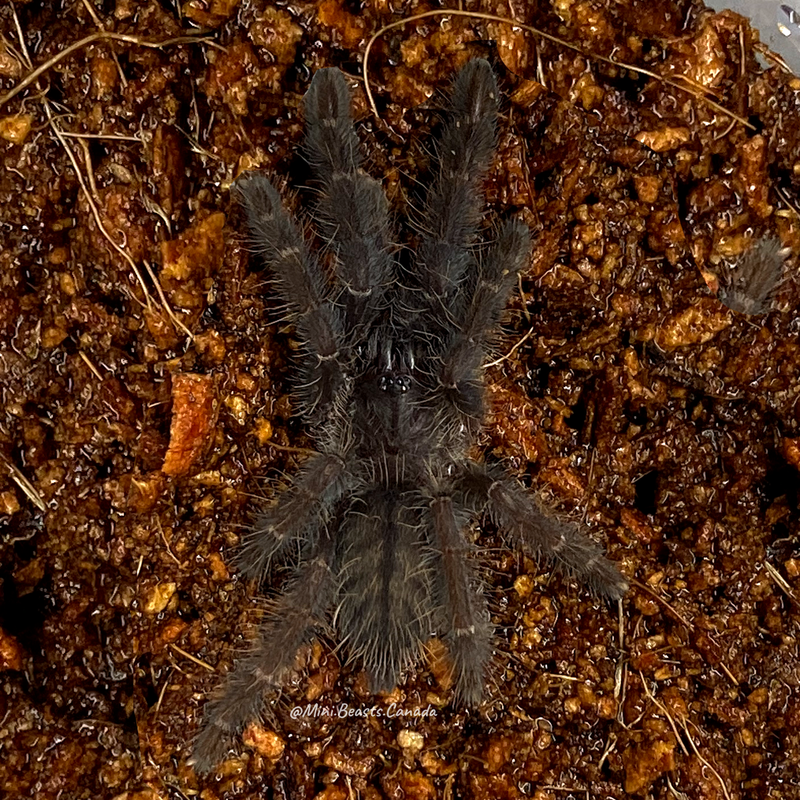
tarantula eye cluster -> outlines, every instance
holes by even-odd
[[[216,699],[211,701],[193,753],[197,771],[210,771],[246,724],[265,713],[265,693],[279,688],[298,651],[332,613],[336,630],[353,657],[361,658],[373,691],[390,690],[430,636],[438,633],[450,649],[456,698],[469,706],[480,702],[492,651],[490,615],[464,531],[470,520],[485,512],[516,545],[538,558],[555,563],[607,598],[620,599],[628,585],[619,571],[577,526],[549,515],[534,496],[499,467],[477,463],[467,456],[484,414],[481,366],[489,340],[518,274],[528,263],[531,234],[522,222],[506,221],[492,247],[479,255],[475,247],[482,205],[481,182],[493,155],[499,92],[489,63],[474,59],[461,70],[454,82],[449,119],[438,143],[438,169],[430,189],[415,262],[409,267],[394,257],[387,200],[379,184],[362,169],[345,78],[336,68],[317,71],[305,98],[305,151],[320,187],[315,219],[334,256],[335,274],[328,277],[266,176],[249,172],[237,181],[236,190],[246,212],[254,251],[261,257],[293,319],[303,346],[296,391],[319,446],[288,489],[263,511],[240,552],[239,567],[244,576],[263,580],[272,562],[300,550],[294,576],[262,621],[252,651],[237,662]]]

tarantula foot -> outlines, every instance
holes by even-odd
[[[233,744],[234,733],[222,731],[216,724],[207,724],[201,728],[195,740],[192,750],[192,754],[188,762],[198,775],[204,775],[209,773],[219,764],[223,761]]]
[[[584,577],[584,581],[595,595],[601,596],[613,601],[621,600],[629,588],[629,582],[613,562],[601,555],[592,557],[586,565],[586,573]]]

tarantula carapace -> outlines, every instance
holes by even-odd
[[[241,574],[263,580],[272,561],[300,550],[294,577],[263,619],[253,649],[236,663],[219,696],[210,702],[193,754],[197,770],[208,771],[223,757],[234,735],[264,712],[265,692],[279,688],[297,653],[329,613],[349,653],[363,661],[373,691],[389,690],[431,635],[439,634],[449,647],[456,697],[465,704],[477,704],[482,696],[491,648],[492,626],[465,529],[470,520],[487,510],[496,525],[533,556],[555,562],[607,598],[620,599],[628,585],[619,571],[576,526],[547,514],[534,496],[500,468],[477,463],[466,456],[484,417],[481,367],[488,341],[519,273],[529,261],[529,229],[518,220],[504,223],[492,248],[481,253],[474,248],[482,204],[480,185],[494,152],[498,93],[493,71],[485,60],[472,60],[455,77],[449,118],[438,145],[438,171],[431,184],[415,264],[405,266],[393,251],[387,200],[379,184],[362,170],[345,77],[336,69],[318,70],[305,97],[305,151],[320,187],[315,217],[333,255],[334,274],[329,276],[305,242],[270,181],[256,172],[243,175],[235,186],[246,213],[254,250],[264,261],[304,343],[297,393],[320,446],[293,482],[259,517],[240,553]]]

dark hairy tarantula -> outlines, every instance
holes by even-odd
[[[246,724],[265,713],[265,691],[279,689],[299,650],[334,609],[333,622],[350,653],[363,661],[372,691],[390,690],[430,636],[440,634],[450,651],[456,699],[471,706],[480,702],[492,651],[490,618],[464,530],[470,520],[487,510],[495,524],[532,556],[552,561],[605,597],[619,600],[628,586],[620,572],[576,526],[548,515],[533,495],[498,467],[476,463],[466,455],[480,428],[484,410],[481,367],[487,345],[518,274],[529,263],[530,233],[521,221],[505,222],[492,248],[479,256],[474,246],[482,207],[480,184],[493,156],[499,93],[491,67],[485,60],[470,60],[454,81],[450,115],[438,145],[438,171],[431,184],[415,265],[407,268],[393,254],[387,201],[379,183],[364,172],[350,110],[350,92],[340,70],[318,70],[305,97],[305,151],[320,186],[316,217],[335,264],[332,277],[322,268],[267,177],[246,173],[235,185],[246,213],[254,247],[269,269],[304,344],[297,392],[320,447],[293,482],[258,518],[241,551],[238,564],[244,576],[263,580],[272,561],[300,551],[294,577],[263,618],[253,648],[237,662],[219,695],[210,702],[192,755],[198,772],[211,770]]]

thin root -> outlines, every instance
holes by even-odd
[[[561,38],[545,32],[537,28],[503,16],[455,9],[436,9],[407,17],[389,24],[378,30],[370,39],[364,51],[363,64],[363,77],[368,103],[376,119],[381,120],[369,83],[368,66],[371,49],[376,41],[389,31],[409,23],[436,16],[446,16],[463,17],[501,23],[521,29],[566,48],[581,54],[590,60],[599,61],[649,77],[673,88],[690,94],[721,113],[733,119],[750,130],[757,130],[748,121],[701,93],[695,90],[694,86],[664,77],[652,71],[605,56],[590,52]]]

